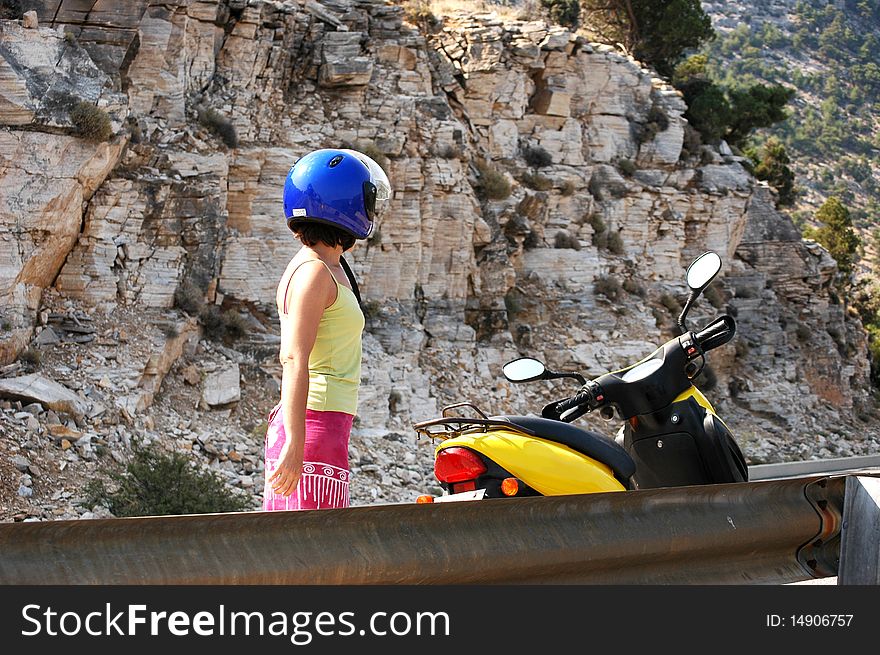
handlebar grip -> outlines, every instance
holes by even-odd
[[[589,390],[584,390],[570,398],[556,403],[556,409],[560,414],[584,403],[592,399],[592,395]]]
[[[703,351],[711,350],[725,344],[733,338],[736,330],[736,324],[734,318],[728,315],[723,315],[715,320],[694,336],[695,340]]]

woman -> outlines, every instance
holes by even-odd
[[[275,294],[281,323],[280,360],[283,368],[280,403],[270,412],[265,453],[264,509],[271,511],[349,507],[348,440],[356,411],[361,363],[361,333],[365,324],[353,282],[342,256],[359,239],[366,239],[372,230],[377,201],[390,198],[388,178],[376,162],[359,152],[341,149],[323,149],[309,153],[297,161],[287,174],[284,190],[284,208],[287,224],[303,245],[288,265]]]

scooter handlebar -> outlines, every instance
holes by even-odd
[[[734,318],[728,315],[722,315],[713,321],[701,331],[695,334],[695,340],[703,351],[708,351],[725,344],[733,338],[736,330],[736,324]]]

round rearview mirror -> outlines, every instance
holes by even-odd
[[[687,284],[693,291],[700,291],[707,286],[720,270],[722,263],[719,255],[714,252],[710,251],[701,255],[693,261],[687,270],[686,278]]]
[[[502,370],[505,377],[512,382],[523,382],[535,380],[540,378],[545,374],[546,370],[544,364],[536,359],[528,358],[519,358],[504,365]]]

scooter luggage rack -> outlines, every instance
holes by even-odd
[[[413,425],[419,437],[424,435],[432,440],[438,438],[445,440],[459,436],[463,433],[477,431],[487,433],[492,429],[502,428],[518,432],[532,437],[537,436],[532,430],[519,426],[504,418],[498,417],[489,417],[473,404],[466,402],[445,406],[442,411],[443,417],[417,423]],[[460,407],[469,407],[479,414],[480,418],[449,415],[448,411]]]

